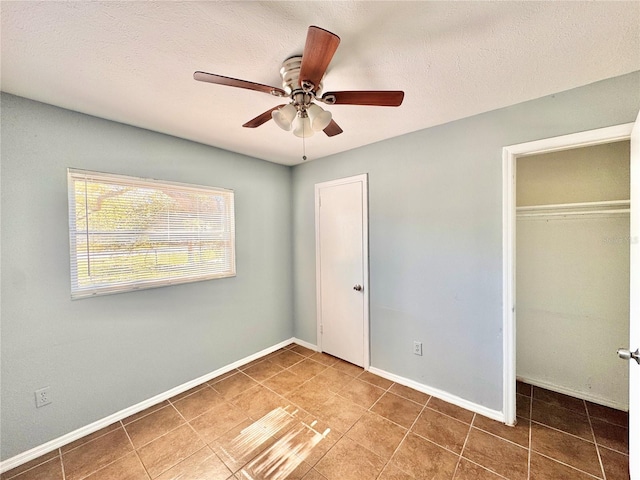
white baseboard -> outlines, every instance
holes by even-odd
[[[517,376],[517,380],[529,384],[574,397],[592,402],[601,405],[624,411],[629,411],[629,405],[612,399],[605,399],[596,395],[553,384],[553,383],[542,380],[534,379],[525,377]]]
[[[460,407],[474,412],[497,421],[504,423],[505,419],[504,412],[491,409],[469,401],[447,392],[385,371],[374,367],[370,367],[369,371],[374,374],[424,393],[435,397]]]
[[[192,388],[279,349],[293,342],[317,351],[317,347],[295,338],[291,338],[218,369],[205,375],[180,385],[130,407],[124,409],[97,421],[73,431],[8,459],[0,463],[0,473],[3,473],[70,443],[114,423]]]
[[[318,352],[319,350],[318,346],[300,339],[294,337],[290,340],[297,344],[305,347],[314,351]]]

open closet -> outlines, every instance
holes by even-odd
[[[516,170],[516,377],[527,383],[621,410],[628,410],[628,364],[616,358],[616,349],[629,343],[629,208],[630,183],[629,170],[629,141],[617,142],[518,158]]]

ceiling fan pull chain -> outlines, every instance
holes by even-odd
[[[305,137],[304,126],[304,122],[302,127],[303,129],[302,144],[303,142],[303,153],[302,160],[305,161],[307,160],[306,151]]]

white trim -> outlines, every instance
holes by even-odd
[[[318,351],[322,352],[322,316],[321,301],[320,301],[322,293],[320,277],[320,265],[321,265],[319,252],[320,238],[319,220],[320,216],[320,184],[316,184],[314,187],[314,207],[315,211],[314,215],[315,227],[315,251],[316,263],[315,267],[316,279],[316,340]]]
[[[518,144],[505,147],[511,153],[519,157],[522,156],[535,155],[583,147],[616,142],[630,139],[631,132],[634,122],[624,124],[571,134]]]
[[[112,424],[201,384],[239,367],[275,351],[292,343],[296,343],[311,349],[318,350],[312,345],[295,338],[291,338],[220,368],[212,372],[171,389],[92,423],[61,436],[8,459],[0,463],[0,473],[3,473],[61,447]]]
[[[320,350],[317,345],[305,341],[294,337],[291,340],[295,343],[302,346],[314,351],[319,352]]]
[[[503,412],[497,411],[469,401],[457,396],[444,391],[385,371],[371,366],[368,371],[379,376],[435,397],[450,403],[500,422],[504,422],[504,417]]]
[[[624,411],[628,411],[628,405],[623,403],[617,402],[614,400],[604,399],[594,395],[562,386],[542,380],[518,376],[516,379],[522,382],[549,390],[585,400],[601,405]]]
[[[508,425],[515,425],[516,419],[516,396],[515,373],[516,369],[515,346],[516,341],[515,324],[515,232],[516,219],[515,200],[516,178],[515,172],[516,162],[508,148],[503,148],[503,155],[503,408],[504,422]]]
[[[362,184],[363,246],[363,294],[364,298],[363,313],[364,318],[363,333],[363,350],[364,356],[363,361],[365,370],[369,368],[370,364],[370,336],[369,313],[369,258],[368,245],[369,241],[368,222],[368,173],[357,175],[315,184],[314,192],[315,214],[316,265],[316,301],[317,347],[318,351],[322,351],[322,335],[321,328],[322,322],[320,270],[319,231],[320,201],[319,197],[320,189],[323,188],[359,182]]]
[[[515,395],[516,362],[515,344],[516,340],[515,307],[515,245],[516,181],[515,177],[516,169],[516,161],[518,157],[533,155],[621,141],[629,139],[634,123],[619,125],[508,146],[503,147],[503,366],[503,411],[505,423],[514,425],[516,414]]]

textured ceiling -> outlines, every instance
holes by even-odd
[[[223,2],[115,1],[103,2],[1,1],[1,86],[3,91],[104,118],[200,142],[289,166],[302,162],[302,140],[278,128],[272,120],[257,129],[241,128],[243,123],[281,102],[277,98],[263,93],[193,81],[193,72],[199,70],[281,87],[279,69],[284,58],[302,53],[308,25],[317,25],[341,36],[341,43],[324,79],[325,90],[404,89],[405,103],[399,108],[339,105],[328,108],[345,133],[331,138],[320,133],[306,140],[306,155],[312,160],[374,142],[640,69],[640,2],[456,2],[452,1],[392,2]]]

